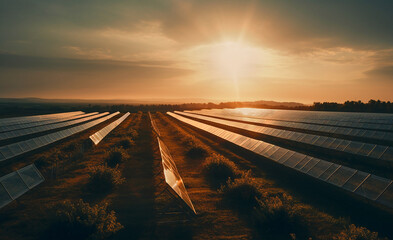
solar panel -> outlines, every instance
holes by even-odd
[[[391,182],[384,192],[378,197],[376,201],[384,205],[386,205],[392,208],[393,208],[393,186],[392,182]]]
[[[109,113],[101,113],[103,114],[98,114],[91,116],[90,115],[92,114],[87,114],[88,116],[83,115],[81,118],[74,120],[46,125],[34,127],[26,129],[21,129],[10,132],[6,132],[0,133],[0,140],[5,140],[23,136],[42,132],[59,128],[67,127],[73,125],[77,124],[94,119],[101,117],[108,114]],[[49,141],[45,139],[44,143]]]
[[[320,180],[331,184],[353,193],[372,200],[387,207],[393,207],[393,205],[391,201],[393,197],[393,189],[391,180],[353,169],[349,167],[333,163],[299,153],[254,139],[232,132],[190,119],[174,113],[167,112],[167,114],[185,123],[217,136],[218,130],[228,132],[236,139],[245,138],[238,145],[242,147],[249,147],[250,143],[254,141],[262,142],[259,146],[254,149],[254,152],[295,170],[316,178]]]
[[[391,184],[391,180],[386,179],[378,176],[372,175],[370,175],[356,190],[355,192],[363,196],[372,200],[374,200],[378,198],[381,192],[385,191],[387,187]]]
[[[11,196],[9,194],[5,188],[1,183],[0,186],[0,208],[1,208],[11,202],[12,200]]]
[[[386,128],[381,128],[379,124],[373,128],[378,130],[356,129],[352,127],[364,127],[363,125],[357,126],[352,125],[340,126],[325,126],[311,123],[293,122],[286,121],[282,120],[270,120],[262,118],[251,117],[246,114],[240,116],[235,113],[230,111],[230,109],[225,110],[209,111],[185,111],[191,113],[202,114],[208,116],[213,116],[220,117],[228,119],[244,121],[252,123],[265,124],[275,126],[282,126],[289,127],[297,129],[306,130],[318,131],[327,133],[344,135],[351,136],[362,137],[374,139],[381,140],[393,141],[393,133],[389,132],[383,132],[383,130],[393,130],[393,129],[390,125],[386,125]],[[291,114],[292,110],[287,114],[289,115]]]
[[[111,123],[106,126],[100,130],[89,137],[93,142],[96,145],[110,132],[125,120],[130,114],[128,111],[127,113],[123,115],[123,116]]]
[[[33,122],[42,121],[50,119],[54,119],[62,117],[77,115],[82,114],[85,112],[77,111],[75,112],[71,112],[52,114],[41,115],[29,116],[20,117],[6,118],[0,119],[0,125],[4,127],[6,126],[19,125],[17,124],[29,123]]]
[[[296,132],[289,131],[280,129],[275,129],[268,127],[261,127],[256,125],[245,123],[228,120],[219,119],[217,118],[187,113],[175,111],[177,115],[178,114],[185,116],[208,121],[221,124],[232,127],[238,128],[240,129],[282,138],[297,142],[309,144],[311,141],[313,145],[321,147],[328,149],[331,149],[357,155],[361,155],[365,157],[378,157],[377,159],[384,161],[393,161],[393,148],[384,146],[386,148],[384,152],[380,154],[375,153],[375,154],[368,152],[367,149],[372,149],[375,151],[382,148],[375,148],[381,145],[369,144],[365,145],[365,143],[360,142],[356,141],[342,140],[337,140],[337,138],[328,137]],[[278,133],[281,132],[285,134],[279,135]]]
[[[244,117],[242,116],[250,117],[272,121],[286,121],[292,123],[303,123],[320,125],[321,124],[325,125],[364,128],[370,128],[377,129],[392,130],[393,119],[391,114],[363,113],[328,112],[315,111],[280,110],[247,108],[238,108],[236,109],[214,109],[194,111],[193,112],[220,114],[239,116]]]
[[[175,164],[171,155],[168,149],[165,145],[163,141],[162,141],[157,137],[158,142],[161,155],[165,181],[173,190],[186,204],[196,215],[196,211],[189,196],[185,187],[182,179],[175,166]]]
[[[25,183],[30,189],[36,186],[44,180],[44,177],[43,177],[35,166],[34,164],[30,165],[18,170],[18,173]]]
[[[9,126],[0,126],[0,133],[2,132],[6,132],[11,131],[24,129],[24,131],[29,131],[28,128],[40,126],[54,123],[67,121],[80,118],[89,116],[97,114],[99,112],[94,112],[92,113],[84,114],[70,115],[66,116],[68,115],[61,116],[57,118],[45,120],[34,122],[25,123],[17,124]]]
[[[104,113],[105,116],[95,120],[73,127],[69,129],[62,130],[57,132],[23,141],[7,145],[0,148],[0,152],[5,159],[0,158],[1,161],[7,160],[20,155],[26,152],[21,150],[20,145],[25,145],[29,146],[30,150],[29,151],[39,148],[60,140],[70,136],[75,133],[78,133],[103,122],[119,114],[119,112],[116,112],[109,115],[105,115],[109,113]],[[51,138],[47,136],[52,135],[52,140],[48,142],[47,140]]]
[[[8,174],[0,178],[0,208],[1,208],[22,195],[28,191],[44,181],[44,178],[35,166],[36,165],[32,164],[13,172]]]
[[[160,136],[160,132],[156,124],[156,123],[152,117],[150,112],[148,113],[149,115],[149,119],[150,117],[151,124],[155,133],[159,136]]]

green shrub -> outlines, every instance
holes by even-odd
[[[366,228],[364,227],[358,227],[353,224],[351,224],[348,228],[343,231],[337,236],[333,237],[334,240],[376,240],[380,239],[377,232],[372,232]]]
[[[288,236],[292,233],[301,229],[298,226],[301,222],[296,213],[290,204],[285,204],[285,201],[284,201],[278,197],[264,197],[258,200],[258,204],[255,208],[254,215],[257,227],[262,230],[271,234],[278,235]]]
[[[112,149],[111,149],[107,155],[105,159],[105,163],[110,167],[115,167],[119,164],[125,161],[128,157],[128,155],[123,148],[120,148],[116,147]]]
[[[261,192],[259,191],[259,187],[250,176],[247,175],[241,178],[238,178],[233,181],[228,180],[226,185],[222,186],[219,191],[223,195],[223,199],[240,209],[244,209],[249,210],[254,208],[258,203],[257,199],[261,197]]]
[[[120,170],[117,169],[119,168],[110,168],[106,166],[100,166],[93,168],[89,175],[88,189],[92,192],[95,192],[106,193],[111,191],[119,185],[122,184],[125,180],[122,176]]]
[[[124,149],[129,149],[136,144],[134,142],[130,137],[125,137],[125,138],[121,140],[117,143],[117,147],[118,146]]]
[[[54,227],[51,234],[53,239],[104,239],[111,236],[124,227],[118,222],[114,211],[108,211],[108,203],[102,203],[92,206],[80,199],[79,201],[75,202],[65,201],[57,206],[55,209],[55,216]]]
[[[220,185],[225,184],[228,179],[232,179],[233,180],[236,178],[241,177],[241,173],[233,162],[223,156],[219,154],[213,153],[212,155],[206,158],[203,164],[203,171],[206,177],[217,187],[222,186]]]

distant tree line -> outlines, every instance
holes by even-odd
[[[271,104],[263,103],[263,101],[251,102],[224,102],[216,104],[217,103],[196,103],[174,104],[143,104],[139,105],[133,104],[113,104],[57,103],[0,103],[0,117],[4,117],[41,114],[81,110],[87,112],[113,112],[117,111],[124,112],[136,112],[140,111],[145,112],[149,111],[154,112],[176,111],[221,108],[238,108],[242,107],[276,109],[300,110],[319,111],[332,111],[357,112],[393,113],[393,103],[389,101],[371,100],[366,103],[359,101],[347,101],[343,103],[329,102],[316,102],[310,106],[298,104]]]
[[[365,112],[388,113],[393,113],[393,102],[376,100],[371,99],[366,103],[365,103],[361,101],[347,101],[343,103],[329,102],[325,102],[321,103],[319,102],[315,102],[310,108],[310,110],[321,111],[332,111],[355,112]]]
[[[109,105],[105,106],[101,105],[86,106],[85,111],[109,111],[134,112],[141,111],[145,112],[150,111],[154,112],[159,111],[158,112],[192,110],[206,109],[239,108],[243,107],[256,108],[279,109],[298,110],[321,111],[331,111],[354,112],[364,112],[387,113],[393,113],[393,102],[387,101],[388,102],[377,100],[371,100],[366,103],[359,101],[347,101],[343,103],[329,102],[315,102],[312,106],[302,105],[289,106],[287,105],[272,105],[255,102],[225,102],[217,104],[215,103],[196,103],[174,104],[160,104],[138,105]]]

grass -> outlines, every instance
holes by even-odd
[[[238,178],[232,181],[228,180],[226,185],[222,185],[222,186],[219,190],[223,197],[224,201],[230,203],[234,208],[247,211],[252,209],[258,205],[257,199],[261,197],[261,192],[259,191],[260,187],[250,176],[246,175],[241,178]]]
[[[257,200],[258,204],[254,209],[253,216],[254,222],[258,230],[277,239],[287,239],[291,235],[293,239],[297,236],[302,236],[302,239],[307,237],[308,233],[303,220],[298,212],[299,210],[293,203],[291,198],[288,195],[274,196],[265,195]]]
[[[114,189],[125,181],[120,171],[117,167],[115,168],[111,168],[104,165],[99,165],[101,166],[94,167],[90,173],[89,174],[89,181],[87,186],[90,191],[96,193],[107,193],[113,191]]]
[[[170,120],[163,114],[159,112],[157,112],[157,117],[158,115],[160,119],[162,119],[164,123],[171,126],[173,131],[178,134],[181,138],[181,142],[185,147],[186,151],[186,155],[188,158],[195,159],[202,159],[208,156],[209,152],[206,146],[192,135],[184,131],[185,130]]]
[[[338,235],[338,236],[333,237],[333,240],[375,240],[382,239],[377,236],[380,235],[376,232],[372,232],[366,228],[364,227],[358,227],[353,224],[351,224],[351,225],[339,234]]]
[[[237,178],[241,177],[242,173],[233,162],[221,155],[216,153],[212,153],[212,155],[206,158],[203,164],[203,172],[206,178],[210,181],[213,186],[217,187],[217,188],[226,183],[229,178],[233,180]]]
[[[122,148],[125,149],[129,149],[136,144],[135,143],[132,139],[133,138],[127,137],[125,137],[117,143],[117,146]]]
[[[106,165],[112,168],[114,168],[123,162],[127,160],[129,156],[128,155],[125,150],[121,147],[115,147],[108,152],[106,157],[105,160]]]
[[[118,222],[114,211],[108,211],[108,203],[100,203],[93,206],[80,199],[80,200],[73,202],[69,201],[65,201],[54,208],[55,213],[54,215],[53,224],[49,230],[48,238],[59,239],[107,239],[124,227]]]
[[[201,145],[195,142],[193,142],[188,145],[186,154],[189,158],[196,159],[200,159],[206,157],[208,154],[207,150]]]

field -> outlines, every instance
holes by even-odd
[[[393,211],[388,206],[352,193],[328,183],[315,180],[309,176],[277,163],[191,124],[164,112],[134,112],[126,118],[95,146],[88,137],[126,114],[121,113],[88,129],[24,154],[0,162],[0,177],[33,163],[46,180],[0,209],[0,239],[201,239],[375,239],[392,238]],[[240,123],[251,125],[250,119],[232,120],[233,126],[215,120],[229,120],[223,116],[210,119],[200,119],[204,114],[176,113],[185,118],[273,144],[331,162],[348,166],[385,179],[392,179],[391,166],[385,149],[378,161],[371,162],[369,156],[358,156],[351,152],[337,150],[332,151],[275,137],[266,133],[256,132],[250,128],[242,129]],[[154,128],[159,131],[160,139],[167,147],[188,194],[196,211],[195,215],[179,196],[168,187],[163,169],[162,157]],[[325,135],[352,141],[363,139],[369,144],[392,146],[390,138],[367,138],[339,132]],[[1,146],[69,128],[64,127],[1,141]],[[99,171],[104,171],[111,180],[94,178]],[[315,133],[322,130],[297,130],[301,133]],[[276,129],[288,130],[296,127],[282,126]],[[257,126],[273,126],[271,121]],[[385,191],[391,190],[389,184]]]

